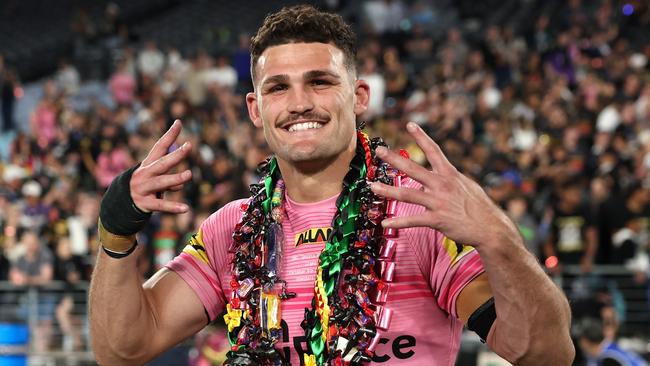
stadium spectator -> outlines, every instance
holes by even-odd
[[[36,145],[41,150],[45,150],[53,143],[56,138],[56,131],[58,122],[57,117],[60,111],[60,93],[54,81],[49,79],[43,86],[43,97],[40,102],[31,115],[30,126]]]
[[[138,71],[144,76],[146,77],[155,79],[159,77],[165,65],[165,60],[164,55],[158,48],[155,42],[150,40],[150,41],[145,42],[143,49],[139,52],[137,60]]]
[[[33,231],[25,231],[21,237],[21,242],[24,252],[11,266],[9,276],[12,283],[17,286],[24,287],[40,287],[47,286],[53,279],[53,274],[54,258],[52,253],[46,245],[41,240],[37,232]],[[38,293],[37,315],[37,323],[34,342],[34,347],[37,352],[43,352],[49,349],[52,331],[56,300],[54,295],[46,292]],[[22,297],[21,304],[17,310],[19,319],[27,320],[31,308],[28,304],[28,299],[26,295]]]
[[[50,210],[50,207],[42,201],[42,186],[36,181],[32,180],[25,183],[22,187],[21,192],[24,199],[19,204],[21,214],[19,220],[19,224],[21,228],[31,230],[39,234],[48,223]]]
[[[624,349],[612,340],[605,337],[604,333],[603,320],[595,318],[584,318],[579,324],[579,343],[580,347],[587,357],[587,366],[647,366],[647,363],[638,355],[628,350]]]
[[[553,271],[560,273],[563,265],[580,265],[583,272],[590,272],[593,265],[597,248],[597,234],[592,215],[583,204],[581,197],[582,186],[575,182],[568,182],[562,186],[558,204],[554,208],[551,233],[544,247],[544,253],[547,259],[553,257],[557,259],[556,265],[552,266]]]
[[[81,80],[80,79],[80,75],[77,69],[66,59],[62,59],[60,62],[59,67],[55,75],[55,79],[59,88],[67,95],[74,96],[78,92]]]
[[[112,75],[109,84],[114,101],[120,105],[130,106],[133,101],[136,87],[136,82],[133,73],[129,71],[129,65],[128,61],[124,60],[119,65],[116,72]]]

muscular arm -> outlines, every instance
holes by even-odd
[[[91,336],[96,359],[100,365],[143,364],[204,327],[207,321],[203,306],[194,291],[176,273],[163,268],[143,285],[136,266],[137,257],[143,249],[140,248],[130,256],[120,259],[113,259],[100,250],[90,287],[89,310]]]
[[[180,134],[181,124],[177,121],[156,143],[148,155],[129,177],[130,170],[117,177],[105,193],[100,210],[99,236],[101,245],[114,253],[122,253],[122,258],[113,258],[100,249],[93,275],[89,297],[89,306],[91,333],[96,359],[103,365],[142,364],[204,327],[207,320],[203,306],[196,294],[176,273],[162,269],[143,285],[137,266],[137,260],[143,248],[137,248],[135,252],[128,254],[135,241],[135,233],[140,230],[148,217],[141,212],[161,211],[172,213],[184,213],[189,209],[185,204],[166,200],[159,192],[167,190],[179,190],[191,177],[190,171],[168,174],[191,151],[188,143],[168,154],[168,149]]]
[[[569,365],[573,357],[573,352],[567,326],[570,322],[570,315],[567,302],[563,294],[552,283],[547,295],[539,297],[535,292],[536,284],[530,282],[531,276],[526,275],[516,278],[508,274],[508,282],[515,282],[514,287],[510,284],[503,286],[495,285],[496,291],[492,287],[486,272],[468,284],[460,293],[457,302],[457,312],[459,317],[465,324],[476,309],[491,297],[495,297],[495,304],[497,315],[488,335],[487,343],[497,354],[518,365]],[[549,303],[547,296],[557,296],[549,301],[553,302],[552,310],[543,309],[540,313],[539,308]],[[555,351],[549,352],[546,347],[556,347]],[[529,287],[523,291],[518,287]],[[554,308],[558,313],[552,312]],[[557,329],[555,333],[550,331]]]
[[[513,363],[519,365],[570,365],[574,356],[574,349],[569,335],[570,317],[570,310],[565,296],[546,275],[533,256],[525,248],[518,234],[493,238],[493,245],[485,244],[479,247],[479,253],[485,266],[490,288],[495,299],[497,317],[488,335],[487,344],[498,354]]]
[[[407,129],[424,153],[433,170],[428,170],[394,152],[379,147],[375,150],[379,157],[422,184],[422,189],[390,186],[372,182],[371,187],[374,192],[388,198],[422,205],[426,209],[419,215],[387,218],[382,222],[382,226],[397,228],[424,226],[436,229],[455,242],[474,246],[479,253],[486,270],[487,282],[484,276],[479,276],[462,291],[457,300],[457,313],[466,320],[475,309],[485,301],[488,286],[495,300],[496,318],[489,332],[487,342],[500,355],[516,365],[570,365],[575,353],[569,334],[570,320],[570,311],[567,301],[562,293],[544,272],[532,254],[527,251],[516,225],[491,200],[477,183],[459,172],[446,158],[436,143],[428,137],[424,131],[414,123],[408,123]]]

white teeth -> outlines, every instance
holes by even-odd
[[[321,123],[315,122],[306,122],[302,123],[297,123],[290,126],[288,130],[290,132],[300,131],[310,129],[317,129],[322,127],[323,126]]]

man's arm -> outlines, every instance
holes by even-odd
[[[574,356],[574,349],[569,335],[570,311],[565,295],[549,279],[532,255],[520,243],[514,242],[510,245],[504,245],[502,241],[493,246],[483,245],[479,252],[487,272],[468,284],[460,294],[457,303],[457,310],[460,318],[466,322],[478,307],[489,298],[486,293],[491,293],[494,298],[496,313],[496,318],[488,334],[487,343],[500,356],[517,365],[570,365]]]
[[[22,286],[26,285],[26,276],[19,270],[13,266],[11,266],[9,273],[9,279],[12,283],[13,284],[17,286]]]
[[[93,349],[98,363],[102,365],[135,364],[143,364],[203,328],[208,323],[202,303],[188,284],[173,271],[161,269],[142,286],[136,262],[141,250],[137,250],[135,254],[119,259],[113,259],[100,250],[91,284],[89,298],[89,311]]]
[[[570,311],[565,297],[544,272],[531,253],[526,250],[523,240],[517,228],[507,215],[494,204],[477,183],[457,171],[446,158],[437,144],[430,139],[423,130],[413,123],[409,123],[406,127],[425,154],[433,170],[428,171],[414,162],[386,149],[377,148],[377,156],[422,184],[421,190],[404,187],[394,187],[378,183],[371,183],[372,190],[381,196],[424,206],[426,211],[418,215],[390,218],[381,222],[384,227],[400,228],[422,226],[434,228],[456,242],[474,246],[478,251],[486,270],[487,282],[480,276],[463,290],[457,300],[457,311],[461,317],[467,318],[485,300],[488,283],[495,300],[496,318],[489,332],[487,341],[499,355],[518,365],[570,365],[575,353],[569,334],[570,320]]]
[[[176,273],[162,269],[143,285],[137,266],[137,258],[142,249],[135,247],[135,234],[144,227],[149,217],[147,212],[157,211],[180,213],[188,210],[187,205],[167,200],[160,194],[167,190],[177,190],[192,177],[190,171],[169,174],[190,152],[189,143],[168,154],[169,147],[174,143],[181,131],[181,124],[177,121],[157,142],[140,165],[118,176],[105,193],[100,210],[99,234],[101,246],[92,278],[89,297],[89,305],[91,336],[95,355],[101,365],[143,364],[168,348],[201,329],[207,322],[203,306],[194,291]]]
[[[52,263],[42,263],[40,269],[39,274],[35,276],[27,276],[27,284],[30,285],[39,286],[44,285],[52,281],[53,277],[53,267]]]

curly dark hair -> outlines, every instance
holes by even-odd
[[[280,11],[267,15],[262,25],[255,36],[251,40],[250,50],[252,58],[251,69],[251,76],[255,78],[255,67],[260,56],[269,47],[290,43],[310,42],[328,43],[333,44],[343,52],[346,66],[350,71],[356,71],[356,35],[340,15],[320,11],[309,5],[298,5],[282,8]]]

